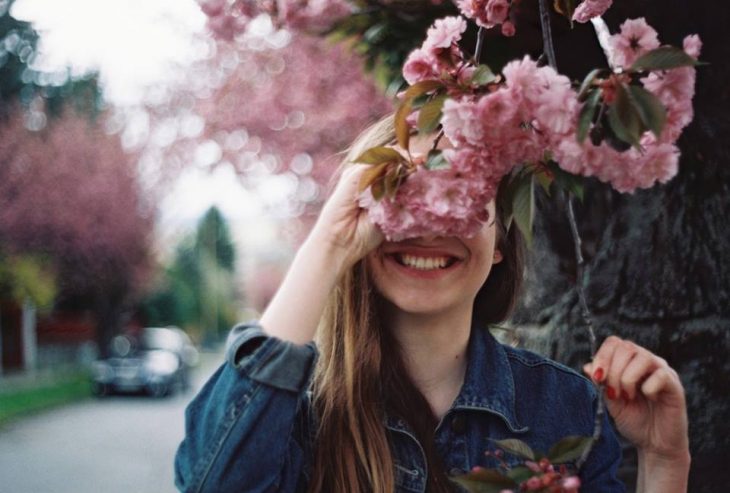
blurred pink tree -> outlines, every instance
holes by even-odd
[[[0,123],[0,243],[7,254],[33,254],[48,257],[56,272],[60,296],[58,303],[89,309],[94,313],[98,326],[98,341],[102,350],[117,327],[124,304],[139,286],[147,267],[149,238],[152,228],[150,205],[141,197],[137,181],[135,156],[124,152],[117,136],[107,134],[101,125],[69,110],[57,119],[51,119],[43,130],[35,132],[27,130],[21,110],[17,110]]]
[[[172,121],[177,121],[176,138],[174,144],[162,150],[167,170],[184,168],[203,151],[207,156],[203,165],[213,167],[225,164],[233,167],[245,185],[256,187],[261,177],[284,173],[295,185],[286,207],[295,217],[319,204],[323,197],[323,189],[339,160],[336,155],[346,147],[357,133],[391,109],[391,104],[378,87],[365,75],[359,58],[341,46],[336,46],[318,38],[278,31],[270,25],[261,32],[248,34],[232,42],[220,39],[211,43],[212,56],[195,64],[186,79],[163,105],[150,106],[152,136]],[[190,132],[189,128],[195,120],[204,124],[199,132]],[[144,152],[160,152],[151,138]]]

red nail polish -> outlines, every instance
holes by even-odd
[[[608,398],[608,399],[612,400],[616,399],[616,391],[611,386],[607,386],[606,389],[606,394]]]
[[[621,393],[621,398],[625,401],[629,401],[630,399],[628,393],[624,390],[622,390]]]
[[[593,375],[593,379],[598,382],[602,381],[603,379],[604,373],[602,368],[597,368],[594,373]]]

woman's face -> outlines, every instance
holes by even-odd
[[[471,309],[477,293],[486,280],[493,264],[502,261],[502,255],[496,248],[496,222],[490,219],[473,238],[444,237],[423,237],[396,242],[385,242],[367,256],[367,264],[376,288],[396,309],[409,314],[433,315]],[[495,218],[495,208],[493,200],[488,206],[490,217]]]

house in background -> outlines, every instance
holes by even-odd
[[[14,300],[0,300],[0,374],[72,366],[88,363],[96,357],[97,351],[94,340],[95,326],[93,319],[88,312],[60,312],[54,311],[48,314],[39,316],[32,302],[19,303]]]

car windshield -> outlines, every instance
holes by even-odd
[[[180,347],[180,339],[176,333],[168,329],[158,328],[153,329],[145,329],[142,336],[142,340],[141,349],[146,350],[162,349],[172,351],[177,351]]]

